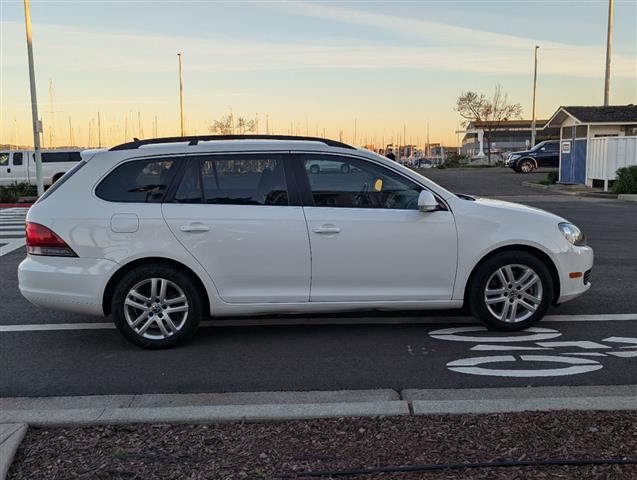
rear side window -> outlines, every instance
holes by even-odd
[[[21,166],[23,163],[23,156],[21,152],[17,152],[13,154],[13,165],[16,166]]]
[[[175,194],[175,201],[181,203],[202,203],[224,205],[289,205],[289,200],[283,161],[281,157],[265,154],[254,154],[250,155],[237,155],[213,157],[207,157],[199,159],[193,158]]]
[[[42,162],[45,163],[74,162],[78,162],[81,161],[81,156],[80,152],[44,152],[41,154]]]
[[[95,192],[98,197],[111,202],[146,203],[157,203],[162,201],[175,173],[177,163],[173,157],[164,159],[154,159],[130,161],[114,169],[97,187]]]

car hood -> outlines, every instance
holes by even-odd
[[[486,198],[479,198],[479,197],[475,199],[475,204],[486,208],[502,210],[504,212],[518,213],[532,215],[538,218],[544,217],[543,218],[550,221],[562,222],[566,220],[559,216],[541,209],[521,204],[510,202]]]
[[[510,152],[510,156],[515,155],[526,155],[538,153],[533,151],[527,150],[529,151],[516,151]]]

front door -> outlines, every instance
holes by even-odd
[[[304,207],[310,238],[312,258],[312,270],[311,301],[345,302],[450,300],[455,278],[457,259],[457,235],[453,214],[441,203],[442,210],[426,213],[418,211],[417,200],[422,187],[402,175],[372,161],[344,156],[308,154],[299,159],[303,166],[297,169],[297,175],[303,178],[299,183],[312,192],[304,201],[311,205]]]
[[[162,205],[164,217],[173,233],[209,273],[222,299],[231,303],[308,302],[310,287],[310,253],[307,229],[302,207],[294,198],[294,190],[285,164],[289,161],[284,154],[257,153],[253,154],[222,154],[191,157],[172,201]]]

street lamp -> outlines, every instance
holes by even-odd
[[[32,35],[30,15],[30,9],[29,0],[24,0],[25,18],[26,34],[28,57],[30,84],[32,115],[33,132],[34,138],[34,154],[36,166],[36,175],[37,193],[40,197],[44,192],[41,156],[40,133],[43,131],[41,122],[38,115],[37,102],[33,54],[32,43]]]

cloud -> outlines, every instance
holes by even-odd
[[[436,42],[436,44],[402,46],[378,44],[376,39],[327,38],[291,43],[264,42],[224,37],[209,38],[99,31],[61,25],[39,24],[34,26],[35,51],[38,70],[43,71],[91,74],[101,72],[122,73],[137,79],[145,75],[175,71],[176,51],[183,51],[187,72],[217,72],[283,71],[315,69],[364,70],[404,69],[425,71],[504,75],[530,75],[532,66],[531,47],[536,40],[447,25],[434,22],[361,12],[314,4],[286,4],[286,8],[301,14],[389,29]],[[546,42],[542,42],[540,74],[582,77],[599,77],[603,75],[604,49]],[[2,22],[2,67],[7,73],[11,69],[24,69],[23,25],[19,22]],[[613,59],[613,77],[635,77],[637,60],[616,54]]]

